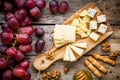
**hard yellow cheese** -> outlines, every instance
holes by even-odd
[[[66,25],[55,25],[53,39],[54,39],[54,43],[56,47],[60,47],[68,43],[72,43],[76,41],[76,34],[75,36],[76,28],[74,26]]]

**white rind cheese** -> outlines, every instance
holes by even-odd
[[[56,47],[60,47],[68,43],[72,43],[76,41],[76,33],[75,35],[76,31],[76,27],[75,26],[65,25],[55,25],[53,38],[54,40],[55,45]]]
[[[106,16],[104,15],[99,15],[101,16],[97,16],[97,19],[98,23],[106,22]]]
[[[77,55],[82,56],[84,51],[83,49],[75,47],[76,46],[70,45],[69,44],[70,47]]]
[[[67,48],[69,49],[70,61],[72,62],[77,60],[73,52],[70,47]]]
[[[87,43],[85,42],[81,43],[83,42],[80,42],[76,43],[72,44],[72,45],[77,47],[86,49],[87,47]]]
[[[88,14],[87,15],[92,18],[95,16],[96,12],[96,10],[92,8],[89,8],[87,12]]]
[[[96,41],[100,38],[98,37],[100,37],[97,33],[93,32],[88,36],[93,40]]]
[[[66,47],[63,59],[65,61],[70,61],[69,49],[67,45]]]
[[[92,29],[90,30],[95,29],[96,31],[97,27],[97,21],[90,21],[90,27],[88,28]]]
[[[99,29],[98,27],[98,32],[102,33],[103,34],[106,32],[108,27],[104,24],[100,24]]]

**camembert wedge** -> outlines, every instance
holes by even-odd
[[[70,54],[68,53],[70,53],[69,50],[68,46],[66,46],[66,47],[63,59],[65,61],[70,61]]]
[[[72,44],[72,45],[77,47],[86,49],[87,47],[87,42],[82,42],[84,43],[81,42],[76,43]]]
[[[69,45],[70,47],[77,55],[82,56],[84,51],[83,49],[79,48],[75,47],[77,46]]]
[[[68,47],[70,58],[71,63],[72,62],[77,60],[73,52],[70,47]]]

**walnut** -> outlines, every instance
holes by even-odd
[[[46,59],[51,60],[53,60],[55,57],[54,53],[47,53],[46,55]]]
[[[114,60],[116,60],[118,55],[117,52],[111,52],[109,55],[110,58]]]
[[[63,70],[66,75],[69,70],[69,68],[68,67],[64,67]]]
[[[52,75],[52,77],[56,80],[58,80],[60,76],[60,71],[58,70],[53,70]]]
[[[52,78],[52,74],[49,72],[47,72],[42,75],[43,79],[44,80],[50,80]]]
[[[110,43],[106,42],[101,45],[101,50],[104,52],[109,52],[110,50]]]

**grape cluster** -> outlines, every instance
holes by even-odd
[[[51,12],[54,14],[58,12],[58,11],[63,14],[66,13],[69,7],[68,3],[65,1],[60,2],[60,4],[58,4],[57,0],[51,0],[49,3],[49,7]]]
[[[31,52],[32,50],[32,45],[31,47],[32,39],[32,34],[35,33],[37,37],[41,38],[44,34],[44,30],[42,28],[36,27],[38,28],[33,28],[31,24],[32,20],[34,19],[38,19],[41,15],[41,11],[46,5],[46,1],[44,0],[0,0],[0,10],[5,12],[4,20],[5,20],[3,24],[1,26],[2,31],[0,35],[0,38],[2,43],[0,46],[0,80],[30,80],[31,76],[29,72],[27,70],[29,67],[29,61],[25,60],[25,54],[27,54]],[[35,47],[37,52],[40,52],[43,48],[45,44],[45,41],[41,39],[38,39],[36,42]]]
[[[27,70],[29,67],[29,61],[25,60],[25,54],[27,54],[31,52],[32,50],[32,45],[31,47],[32,39],[32,34],[35,33],[35,34],[39,39],[36,41],[35,46],[36,51],[39,52],[43,49],[45,45],[45,41],[40,38],[44,35],[44,31],[43,29],[39,27],[33,28],[31,24],[32,22],[32,20],[36,20],[37,19],[41,16],[41,12],[44,7],[45,9],[46,3],[46,1],[44,0],[0,0],[0,12],[3,11],[5,15],[4,16],[4,22],[1,26],[2,31],[0,34],[0,38],[2,43],[0,46],[0,80],[30,80],[31,76],[29,72]],[[59,6],[58,3],[56,0],[51,0],[49,6],[50,6],[50,10],[52,13],[56,13],[59,9],[59,12],[64,13],[68,10],[68,4],[66,1],[62,1]]]

